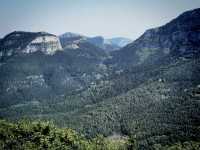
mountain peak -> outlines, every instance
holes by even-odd
[[[57,50],[61,50],[62,48],[59,40],[57,36],[46,32],[31,32],[19,31],[15,31],[5,36],[1,41],[0,49],[1,55],[1,56],[6,57],[8,57],[17,54],[25,54],[32,53],[37,51],[41,51],[45,54],[51,55],[55,53]]]
[[[114,58],[117,60],[112,60],[119,63],[123,66],[133,65],[134,66],[142,64],[150,64],[155,63],[161,60],[166,57],[176,57],[176,58],[180,57],[191,58],[195,56],[200,55],[200,9],[193,9],[195,10],[188,11],[180,15],[179,16],[163,26],[147,30],[145,33],[136,40],[117,52],[113,54],[118,56]]]

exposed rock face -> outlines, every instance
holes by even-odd
[[[55,53],[57,50],[61,50],[62,48],[58,38],[55,36],[49,35],[46,35],[38,37],[32,41],[27,46],[24,50],[23,52],[26,53],[32,53],[37,51],[40,50],[44,53],[47,54],[51,55]]]
[[[150,63],[154,63],[167,56],[171,56],[178,57],[178,56],[191,57],[195,56],[200,53],[200,9],[194,9],[196,10],[189,11],[184,13],[169,23],[163,26],[156,28],[148,30],[139,38],[135,41],[127,46],[123,48],[123,50],[116,52],[115,51],[113,55],[115,56],[113,60],[115,63],[119,63],[124,66],[127,65],[139,65],[145,63],[149,64]]]
[[[93,45],[93,47],[97,47],[94,49],[100,48],[98,49],[105,50],[109,47],[107,47],[106,47],[108,44],[105,46],[104,43],[104,38],[99,36],[97,37],[87,37],[79,34],[68,32],[64,34],[59,37],[61,42],[62,47],[65,49],[72,49],[76,50],[77,49],[81,49],[85,47],[81,47],[82,44],[86,45],[90,44],[88,45]],[[108,48],[112,48],[112,46],[110,47]]]
[[[2,60],[0,66],[0,106],[5,105],[15,104],[23,102],[27,100],[31,101],[34,99],[40,100],[55,99],[63,99],[63,95],[67,95],[79,91],[93,83],[94,81],[99,80],[106,75],[106,68],[100,65],[107,56],[105,52],[101,49],[87,42],[77,42],[77,51],[69,47],[65,51],[60,49],[61,48],[60,43],[57,37],[53,35],[45,33],[36,33],[18,32],[14,32],[5,37],[1,46],[3,48],[2,55]]]
[[[0,55],[3,57],[7,57],[12,56],[18,54],[26,54],[33,53],[37,51],[41,51],[45,54],[50,55],[54,54],[57,50],[62,50],[62,48],[59,39],[54,35],[48,33],[42,32],[35,33],[31,32],[20,32],[16,31],[14,32],[13,32],[4,37],[1,41],[0,50]]]

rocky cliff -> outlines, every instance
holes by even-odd
[[[194,9],[196,10],[189,11],[182,14],[175,19],[163,26],[156,28],[148,30],[140,37],[137,40],[123,48],[124,49],[113,53],[114,57],[112,61],[120,65],[121,66],[125,66],[129,65],[134,66],[146,63],[148,65],[154,63],[156,63],[167,56],[171,56],[176,57],[183,56],[188,58],[196,56],[200,54],[200,9]]]
[[[0,55],[2,58],[5,57],[9,57],[14,55],[25,54],[33,53],[37,51],[40,51],[48,55],[52,55],[58,50],[62,50],[62,48],[59,40],[55,35],[44,32],[32,33],[34,32],[24,32],[16,31],[7,35],[1,40],[0,49]]]

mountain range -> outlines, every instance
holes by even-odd
[[[87,42],[96,46],[106,51],[113,51],[118,50],[126,45],[131,43],[133,41],[127,38],[119,37],[116,38],[106,39],[104,37],[100,36],[93,37],[89,37],[75,33],[67,32],[62,35],[59,36],[61,42],[63,47],[65,48],[68,47],[68,48],[70,47],[75,49],[77,48],[79,43],[82,42]]]
[[[187,141],[200,139],[200,70],[200,9],[197,9],[185,12],[165,25],[148,30],[136,40],[130,43],[129,39],[122,38],[106,39],[102,37],[88,37],[73,33],[66,33],[58,37],[49,33],[41,32],[36,33],[28,32],[13,32],[4,37],[0,42],[0,117],[12,120],[18,120],[25,117],[33,119],[52,120],[58,125],[62,127],[70,127],[90,138],[100,134],[107,136],[117,135],[121,136],[134,135],[139,142],[139,149],[152,149],[152,146],[158,143],[164,145],[181,141]]]

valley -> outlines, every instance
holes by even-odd
[[[107,140],[114,135],[118,135],[129,138],[122,142],[124,149],[157,149],[166,149],[181,147],[187,149],[183,143],[188,142],[197,149],[199,149],[200,131],[200,9],[195,9],[190,11],[185,12],[165,25],[160,27],[148,30],[136,40],[132,42],[126,38],[105,39],[101,36],[95,37],[89,37],[82,35],[68,32],[60,36],[44,32],[28,32],[16,31],[9,34],[0,40],[0,118],[10,121],[15,123],[11,123],[0,121],[10,134],[14,134],[13,128],[19,124],[18,120],[27,119],[33,121],[37,120],[46,121],[52,121],[59,129],[51,128],[51,134],[57,134],[57,130],[59,130],[57,137],[61,136],[63,128],[71,128],[69,134],[76,132],[78,144],[75,149],[80,146],[92,145],[84,149],[94,149],[95,144],[90,142],[100,135]],[[33,133],[42,131],[33,131],[35,124],[29,123],[30,129],[20,128],[20,131]],[[83,144],[79,140],[79,133],[84,135]],[[36,145],[31,137],[32,146]],[[24,136],[21,132],[17,132],[20,136]],[[5,139],[9,140],[9,136],[5,135]],[[107,147],[105,148],[99,147],[99,149],[110,149]],[[138,145],[133,145],[136,140]],[[58,142],[62,146],[62,140]],[[3,132],[4,128],[0,126]]]

